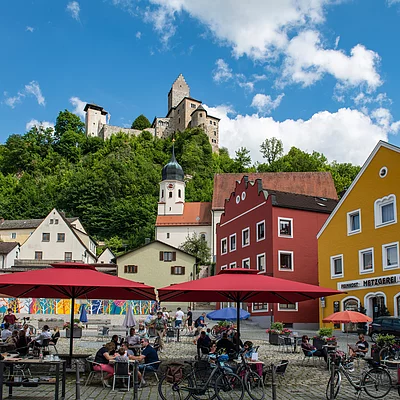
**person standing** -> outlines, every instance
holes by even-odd
[[[15,329],[14,328],[15,322],[19,319],[12,313],[12,309],[10,308],[8,308],[7,313],[3,318],[3,323],[8,323],[10,327],[11,330]]]
[[[191,309],[191,307],[188,307],[187,310],[187,320],[186,318],[188,328],[191,334],[193,331],[193,315]]]
[[[206,326],[205,320],[206,314],[204,311],[196,320],[195,323],[195,327],[197,328],[196,335],[197,336],[199,335],[203,328],[207,327]]]
[[[160,351],[163,351],[164,345],[163,338],[165,334],[167,326],[167,324],[162,311],[158,311],[156,319],[154,321],[154,326],[156,333],[159,338],[159,345]]]
[[[175,315],[175,328],[177,328],[181,327],[183,321],[184,313],[181,309],[182,308],[178,307],[176,312]]]

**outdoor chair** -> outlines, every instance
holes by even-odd
[[[93,357],[88,357],[86,360],[90,368],[89,367],[90,372],[85,383],[85,387],[86,386],[91,383],[91,382],[95,376],[96,378],[96,376],[100,378],[103,385],[103,388],[105,388],[104,377],[105,379],[106,373],[101,369],[98,371],[94,370],[93,367],[98,364],[101,368],[101,364],[95,362]]]
[[[49,348],[51,345],[54,349],[57,355],[58,353],[58,351],[56,345],[57,343],[59,338],[55,338],[51,340],[50,339],[48,346]]]
[[[129,363],[125,361],[120,362],[122,361],[116,361],[114,365],[113,388],[112,386],[112,389],[114,392],[115,388],[115,383],[117,379],[122,379],[124,383],[125,378],[126,380],[127,378],[127,389],[129,392],[130,386],[130,382],[131,374],[129,371]]]
[[[160,339],[158,335],[155,339],[153,344],[152,345],[152,346],[157,352],[158,353],[160,349]]]
[[[288,366],[289,362],[288,360],[281,360],[280,363],[274,366],[275,371],[275,375],[278,379],[280,383],[285,376],[285,373]],[[268,380],[269,380],[272,375],[272,371],[271,367],[267,367],[269,368],[264,369],[263,373],[264,377],[264,385],[266,385]]]
[[[278,351],[279,351],[283,352],[286,345],[285,344],[285,337],[283,336],[278,336]]]
[[[159,366],[161,363],[161,361],[158,361],[150,363],[146,364],[143,364],[143,370],[141,371],[142,377],[142,379],[139,385],[140,388],[145,378],[146,370],[149,374],[149,372],[153,372],[153,373],[156,378],[157,382],[159,382],[158,371]],[[151,366],[152,368],[147,368]]]
[[[315,366],[315,362],[321,358],[322,358],[321,356],[317,356],[313,351],[306,350],[302,348],[302,351],[304,355],[302,362],[302,366],[303,365],[305,361],[309,362],[312,360],[314,366]]]
[[[197,348],[197,355],[198,353],[197,359],[200,360],[207,357],[209,353],[210,348],[206,346],[201,346]]]

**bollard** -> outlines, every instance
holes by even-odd
[[[133,385],[133,400],[137,400],[138,398],[138,388],[139,384],[138,379],[138,362],[136,359],[134,362]]]
[[[334,400],[335,396],[334,390],[335,388],[335,381],[334,383],[335,377],[335,364],[332,360],[331,362],[330,365],[331,379],[330,377],[331,382],[330,389],[330,400]]]
[[[75,361],[76,371],[76,400],[80,400],[80,376],[79,369],[78,360]]]
[[[275,366],[272,362],[271,367],[271,378],[272,396],[272,400],[276,400],[276,373],[275,375],[276,371]]]

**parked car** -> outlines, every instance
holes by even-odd
[[[372,341],[376,342],[378,334],[388,334],[393,335],[400,338],[400,318],[396,317],[386,316],[375,318],[369,326],[369,335]]]

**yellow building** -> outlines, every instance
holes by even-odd
[[[400,148],[380,141],[366,161],[361,170],[324,225],[318,235],[319,282],[321,286],[333,288],[347,292],[346,294],[328,297],[321,304],[320,320],[336,311],[351,310],[358,310],[360,306],[365,307],[367,315],[373,318],[381,315],[387,311],[394,316],[400,316],[400,285],[399,252],[400,226],[398,222],[397,199],[400,199]]]

